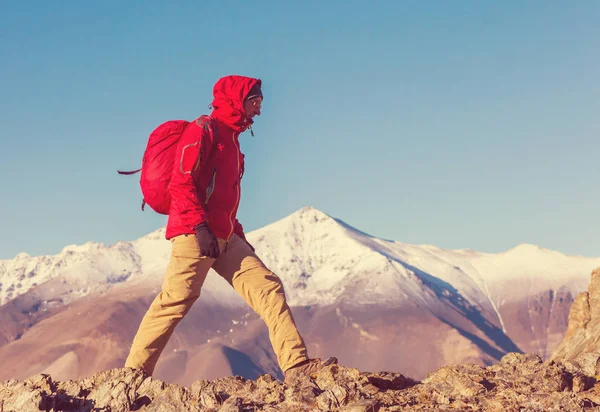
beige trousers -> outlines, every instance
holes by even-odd
[[[156,297],[142,320],[131,347],[125,366],[142,369],[151,375],[160,356],[177,325],[190,309],[200,295],[203,283],[211,267],[232,286],[267,325],[271,343],[280,367],[283,371],[308,358],[306,346],[298,331],[290,309],[287,303],[282,283],[278,276],[268,269],[241,237],[234,234],[228,242],[219,238],[219,244],[221,253],[217,259],[202,257],[195,235],[182,235],[171,239],[172,245],[171,257],[161,291]]]

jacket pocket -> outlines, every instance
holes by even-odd
[[[215,167],[209,182],[207,186],[206,193],[205,203],[207,204],[214,192],[216,184],[216,178],[217,170]]]

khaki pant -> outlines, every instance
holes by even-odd
[[[219,238],[220,256],[216,259],[201,257],[197,241],[195,235],[182,235],[171,239],[172,245],[171,257],[161,291],[156,297],[143,318],[133,342],[125,366],[142,369],[151,375],[161,354],[176,326],[187,313],[200,295],[203,283],[211,267],[231,285],[254,311],[258,313],[268,327],[271,343],[278,359],[279,366],[283,371],[308,358],[305,344],[297,329],[290,309],[287,304],[282,281],[264,265],[242,238],[234,234],[228,242]]]

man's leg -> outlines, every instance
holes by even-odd
[[[162,352],[169,340],[176,326],[187,313],[200,295],[202,285],[211,266],[215,260],[207,257],[201,257],[197,240],[194,235],[182,235],[171,239],[172,245],[171,257],[161,291],[156,297],[142,320],[137,333],[133,341],[125,366],[142,369],[151,375]],[[224,248],[224,242],[220,242],[220,246]]]
[[[303,339],[298,331],[290,309],[287,303],[282,282],[277,275],[270,271],[239,236],[233,235],[227,245],[224,253],[220,255],[213,265],[214,270],[230,283],[255,312],[261,317],[268,327],[271,343],[278,360],[280,368],[284,371],[308,359],[307,350]]]

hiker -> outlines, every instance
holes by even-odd
[[[240,152],[239,135],[252,126],[254,117],[260,115],[263,99],[260,79],[232,75],[221,78],[214,86],[211,116],[203,116],[187,125],[177,145],[171,178],[168,188],[170,196],[166,237],[172,244],[172,252],[162,287],[143,318],[132,344],[125,366],[141,369],[151,376],[160,356],[175,328],[201,294],[201,287],[211,267],[234,288],[267,325],[272,346],[287,383],[300,376],[313,376],[326,366],[337,363],[337,358],[313,359],[308,358],[306,345],[296,326],[292,313],[287,303],[282,282],[259,258],[245,236],[243,228],[236,216],[240,200],[240,184],[244,171],[244,155]]]

